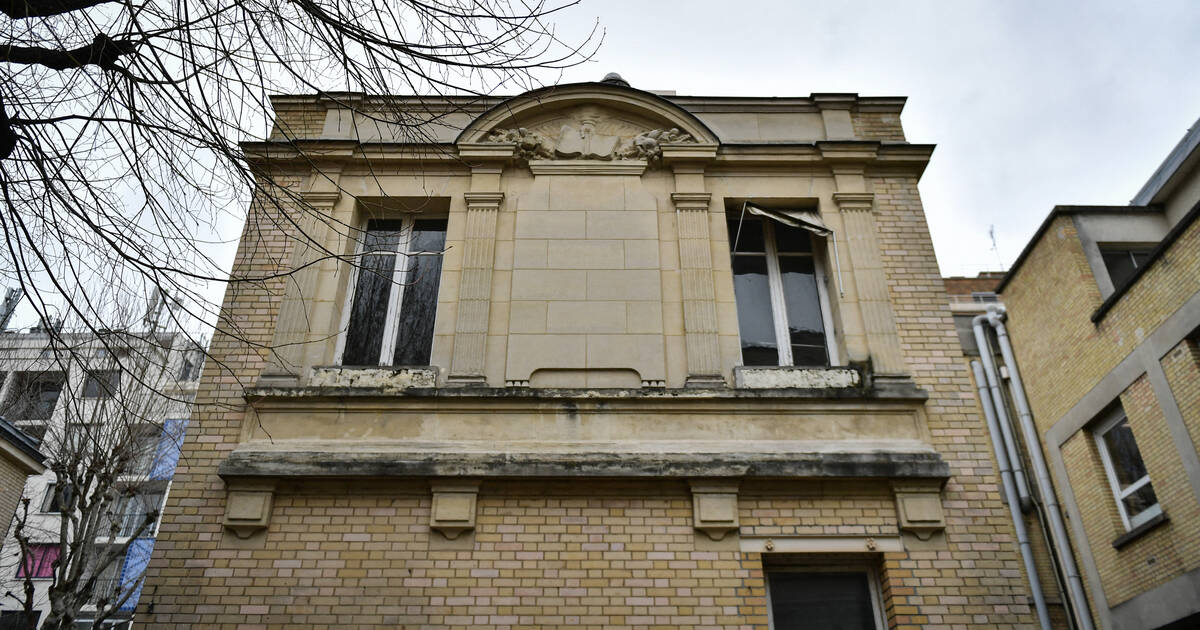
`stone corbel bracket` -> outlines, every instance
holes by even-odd
[[[702,532],[715,541],[722,540],[726,535],[739,529],[738,506],[738,482],[734,480],[690,480],[693,502],[694,528]]]
[[[229,482],[226,489],[227,493],[226,507],[223,525],[240,539],[247,539],[268,527],[272,510],[275,487],[274,481],[256,481],[247,482]]]
[[[927,541],[935,534],[944,531],[946,524],[942,505],[940,484],[931,484],[927,482],[906,481],[902,482],[893,482],[900,531],[910,533],[920,540]]]
[[[448,480],[431,482],[432,495],[430,529],[440,533],[448,540],[456,539],[465,532],[474,530],[476,522],[476,506],[480,480]]]

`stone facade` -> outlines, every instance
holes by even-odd
[[[1031,627],[1034,622],[983,428],[957,342],[916,186],[933,147],[906,143],[898,120],[904,99],[837,94],[788,99],[661,97],[610,82],[561,86],[499,101],[361,99],[358,106],[432,117],[421,139],[394,144],[408,132],[311,96],[276,98],[280,134],[307,130],[288,144],[247,145],[295,194],[286,204],[253,203],[235,264],[238,271],[304,270],[263,283],[231,285],[197,397],[196,410],[164,517],[139,618],[152,627],[286,627],[341,624],[363,627],[769,627],[771,576],[790,570],[860,569],[870,585],[870,623],[880,627]],[[411,222],[413,216],[447,220],[428,366],[386,366],[368,367],[342,366],[356,277],[356,229],[372,218]],[[785,226],[797,209],[817,214],[827,237],[766,227],[805,238],[820,303],[822,365],[742,366],[744,343],[730,252],[751,203]]]
[[[1200,456],[1200,407],[1197,403],[1200,363],[1196,348],[1200,314],[1200,200],[1196,190],[1199,126],[1184,139],[1135,200],[1135,205],[1103,207],[1059,206],[1049,216],[1000,287],[1009,312],[1009,328],[1044,451],[1051,464],[1056,489],[1070,519],[1071,544],[1082,569],[1090,608],[1099,628],[1189,627],[1200,622]],[[1141,460],[1161,513],[1138,523],[1130,509],[1119,508],[1115,477],[1119,470],[1101,437],[1114,414],[1123,414]]]

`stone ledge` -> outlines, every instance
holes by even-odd
[[[402,387],[369,383],[364,379],[307,386],[263,386],[247,387],[243,392],[248,399],[300,399],[362,397],[394,397],[398,395],[415,398],[476,399],[495,398],[525,400],[557,400],[580,399],[613,400],[743,400],[764,399],[924,401],[929,397],[927,392],[908,380],[888,380],[877,378],[866,387],[782,387],[757,389],[720,387],[647,388],[633,389],[496,387],[478,386],[439,387],[414,385]],[[392,368],[378,368],[389,372]]]
[[[859,372],[851,368],[811,368],[782,366],[739,366],[734,368],[734,379],[736,388],[751,389],[842,389],[859,387],[861,381]]]
[[[219,474],[225,479],[300,477],[431,477],[454,476],[489,477],[648,477],[688,478],[701,477],[874,478],[915,478],[945,480],[950,476],[949,465],[934,451],[803,452],[619,452],[555,452],[503,451],[503,445],[493,445],[493,451],[465,452],[454,445],[442,445],[438,450],[364,451],[237,449],[220,465]]]
[[[313,369],[309,382],[311,387],[324,388],[368,389],[392,392],[399,392],[412,388],[430,388],[436,385],[438,371],[437,367],[364,367],[318,366]]]

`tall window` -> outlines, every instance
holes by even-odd
[[[364,234],[357,276],[348,310],[341,360],[342,365],[428,365],[430,360],[438,290],[446,230],[446,219],[419,219],[410,217],[398,220],[370,220]]]
[[[1124,411],[1119,405],[1097,427],[1094,434],[1105,470],[1115,496],[1121,517],[1127,530],[1132,529],[1148,521],[1162,512],[1138,447]]]
[[[828,366],[830,361],[827,327],[828,307],[823,298],[823,271],[809,232],[767,220],[744,218],[729,221],[733,274],[743,365],[760,366]]]
[[[828,570],[799,568],[770,570],[767,575],[771,627],[775,630],[795,630],[811,628],[836,628],[842,630],[878,630],[881,626],[881,611],[875,577],[872,571],[847,569]]]

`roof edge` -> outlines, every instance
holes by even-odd
[[[1114,214],[1156,210],[1155,208],[1145,205],[1056,205],[1050,212],[1026,244],[995,290],[997,294],[1001,294],[1006,287],[1018,272],[1036,244],[1040,241],[1052,222],[1059,217],[1090,213],[1101,214],[1110,213]]]

